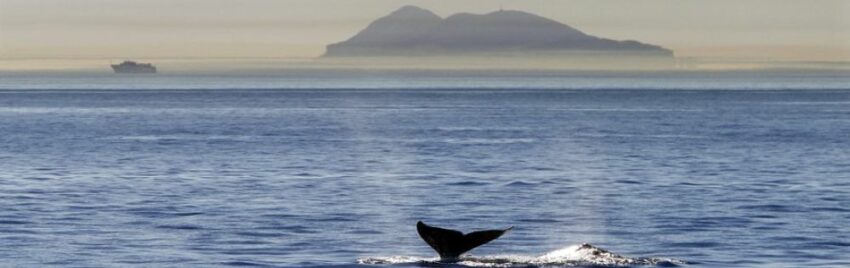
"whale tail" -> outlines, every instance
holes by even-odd
[[[417,230],[421,238],[440,255],[441,261],[454,261],[458,259],[460,255],[472,249],[487,243],[498,238],[506,232],[514,227],[498,230],[488,230],[472,232],[464,235],[461,231],[452,230],[430,226],[420,221],[417,224]]]

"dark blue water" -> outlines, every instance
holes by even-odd
[[[648,264],[697,266],[836,267],[850,265],[850,90],[595,90],[475,89],[382,89],[284,90],[0,90],[0,257],[4,265],[26,267],[161,267],[252,266],[306,267],[375,265],[427,266],[436,254],[415,234],[415,221],[467,231],[515,226],[512,232],[471,252],[475,258],[462,265],[566,266],[599,264],[577,248],[582,242]]]

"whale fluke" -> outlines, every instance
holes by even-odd
[[[460,255],[472,249],[487,243],[498,238],[506,232],[514,227],[498,230],[488,230],[472,232],[464,235],[461,231],[452,230],[430,226],[420,221],[417,224],[417,230],[421,238],[440,255],[441,261],[454,261],[458,259]]]

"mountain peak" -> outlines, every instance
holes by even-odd
[[[392,13],[403,12],[430,12],[429,10],[413,5],[404,5]]]
[[[440,17],[429,10],[415,6],[411,5],[405,5],[389,14],[389,15],[385,17],[396,17],[400,16],[405,17],[435,17],[439,18]]]

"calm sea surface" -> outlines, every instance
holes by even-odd
[[[829,76],[780,76],[753,78],[683,75],[677,78],[620,76],[465,77],[319,77],[295,78],[188,76],[53,76],[0,74],[0,267],[167,267],[264,266],[281,267],[408,266],[431,265],[436,255],[416,234],[415,221],[466,231],[516,226],[511,233],[470,253],[477,258],[460,264],[471,266],[563,266],[600,264],[575,246],[586,242],[629,260],[690,267],[745,266],[772,267],[850,267],[850,90],[850,78]]]

